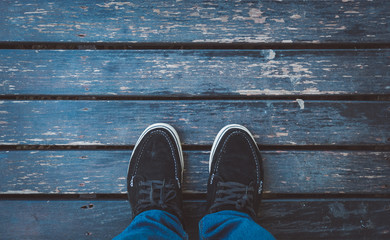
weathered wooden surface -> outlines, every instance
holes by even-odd
[[[191,101],[50,101],[8,101],[0,101],[0,144],[35,144],[39,145],[58,144],[81,145],[133,145],[143,130],[149,125],[156,122],[165,122],[173,125],[178,131],[184,144],[211,144],[219,130],[228,123],[239,123],[249,128],[252,132],[260,145],[265,144],[293,145],[318,144],[328,145],[333,144],[389,144],[390,138],[390,125],[388,121],[390,114],[390,102],[338,101],[277,101],[249,100],[235,101],[229,100]]]
[[[0,239],[109,239],[121,232],[131,221],[128,201],[112,199],[126,192],[126,171],[131,151],[116,146],[132,147],[145,127],[156,122],[170,123],[177,129],[185,147],[185,161],[184,190],[187,198],[204,196],[205,191],[208,174],[208,151],[198,150],[209,148],[220,128],[230,123],[239,123],[249,127],[260,145],[268,145],[268,149],[291,149],[285,145],[298,145],[311,150],[263,151],[265,180],[264,193],[267,198],[259,207],[260,223],[280,239],[390,239],[390,233],[390,152],[386,151],[390,143],[390,101],[373,101],[381,99],[387,100],[390,92],[390,49],[362,49],[389,45],[390,0],[340,0],[318,1],[297,0],[233,1],[190,0],[102,2],[83,0],[71,1],[11,0],[0,2],[0,42],[2,48],[46,48],[49,41],[54,48],[100,47],[129,49],[133,46],[166,48],[183,46],[201,48],[228,46],[259,47],[292,47],[285,50],[222,50],[218,49],[178,50],[0,50],[0,120],[0,198]],[[205,212],[205,201],[186,200],[184,206],[186,223],[191,238],[196,239],[198,221]],[[27,145],[73,145],[74,150],[49,150],[5,151],[4,144],[11,149]],[[339,43],[349,48],[358,46],[358,50],[333,49],[291,50],[304,47],[341,48]],[[104,150],[75,150],[83,145],[102,145]],[[366,150],[381,146],[382,151],[346,151],[366,144]],[[92,201],[69,200],[78,195],[101,199]],[[291,196],[313,198],[318,199],[291,199]],[[312,94],[319,101],[304,99]],[[344,199],[330,199],[330,195],[340,197]],[[310,145],[320,145],[316,150]]]
[[[248,96],[320,94],[332,95],[345,94],[390,94],[390,51],[386,50],[369,50],[132,50],[97,50],[93,51],[77,50],[72,51],[52,50],[0,50],[0,94],[61,95],[81,95],[171,96]]]
[[[388,12],[390,8],[390,2],[385,0],[367,1],[363,0],[347,1],[336,0],[322,1],[291,0],[279,1],[242,1],[238,0],[230,1],[202,1],[198,0],[186,1],[146,1],[139,0],[127,2],[100,2],[84,0],[77,0],[70,3],[60,0],[46,1],[38,0],[30,1],[0,1],[0,8],[4,10],[0,20],[0,35],[2,41],[91,42],[95,41],[114,42],[268,42],[373,42],[387,42],[390,36],[388,25],[390,18]]]
[[[390,199],[357,199],[349,200],[336,199],[332,200],[264,200],[260,206],[259,213],[259,223],[279,239],[388,239],[390,235],[390,226],[388,220],[390,213]],[[4,240],[13,239],[65,239],[88,239],[110,239],[118,234],[128,226],[131,216],[128,201],[2,201],[0,203],[0,231]],[[192,239],[197,239],[197,223],[205,212],[205,202],[188,202],[184,202],[184,210],[187,221],[188,231]]]
[[[127,193],[126,184],[127,168],[131,151],[4,151],[0,152],[0,194],[19,194],[42,193],[46,194],[87,193]],[[343,193],[390,194],[390,152],[328,151],[262,151],[265,178],[264,193],[285,193],[310,194]],[[206,192],[206,185],[208,177],[208,151],[184,151],[185,167],[183,190],[187,193],[200,192]]]

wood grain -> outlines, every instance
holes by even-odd
[[[0,50],[0,95],[79,95],[130,96],[161,96],[165,97],[180,96],[209,96],[213,97],[230,96],[270,96],[293,95],[390,94],[390,51],[386,49],[365,50],[129,50],[97,50],[93,51],[79,50],[70,51],[52,50]]]
[[[126,193],[126,183],[127,169],[131,151],[78,151],[0,151],[0,194],[25,194],[38,193],[42,194],[97,193],[111,194]],[[264,187],[264,194],[278,194],[282,193],[297,194],[319,194],[334,193],[359,194],[363,193],[370,194],[390,194],[390,152],[328,151],[262,151],[265,182]],[[184,151],[185,167],[183,189],[185,193],[205,193],[208,176],[208,165],[209,151]]]
[[[188,1],[147,1],[137,0],[129,2],[94,2],[86,0],[75,0],[72,4],[59,0],[48,1],[37,0],[33,1],[0,1],[0,8],[4,10],[0,20],[0,34],[2,41],[53,42],[207,42],[227,43],[232,42],[278,43],[305,42],[315,43],[332,42],[389,42],[389,31],[388,24],[390,20],[388,12],[390,2],[383,0],[367,1],[363,0],[347,1],[308,1],[302,0],[268,1],[213,1],[209,0],[205,1],[196,0]]]
[[[290,149],[283,146],[323,147],[390,146],[390,101],[334,101],[317,101],[305,99],[306,95],[317,95],[317,99],[337,99],[341,96],[358,97],[370,95],[370,99],[390,93],[390,49],[234,50],[209,49],[197,50],[30,50],[0,49],[0,119],[0,146],[43,145],[87,146],[94,145],[105,146],[107,150],[72,150],[0,151],[0,239],[110,239],[127,227],[131,219],[128,201],[112,199],[126,192],[126,172],[131,150],[115,150],[115,146],[132,147],[145,127],[156,122],[167,122],[177,129],[185,148],[185,171],[183,188],[187,197],[204,196],[206,189],[209,151],[193,150],[209,148],[219,130],[228,123],[241,123],[249,128],[260,146],[268,145],[269,149]],[[205,48],[212,46],[254,46],[271,48],[284,47],[361,47],[386,46],[390,38],[390,0],[349,0],[309,1],[305,0],[225,1],[220,0],[112,1],[11,0],[0,2],[0,48],[64,46],[85,49],[84,45],[114,48],[116,42],[124,48],[153,46],[162,48],[177,47],[184,45]],[[390,152],[362,151],[263,151],[265,180],[264,195],[272,199],[264,199],[259,210],[259,223],[280,239],[390,239]],[[191,239],[197,239],[197,224],[206,211],[206,201],[189,199],[184,202],[185,222]],[[103,193],[107,200],[78,200],[69,198],[78,194],[92,196]],[[87,95],[89,100],[60,100],[74,97],[81,99]],[[31,101],[11,101],[20,98],[33,97]],[[294,100],[253,100],[263,99],[298,99]],[[234,45],[221,45],[221,43],[239,43]],[[41,100],[48,96],[56,100]],[[331,195],[345,198],[331,199]]]
[[[7,101],[0,101],[0,144],[69,145],[133,145],[146,127],[156,122],[163,122],[171,124],[178,130],[183,144],[202,144],[211,145],[218,131],[224,126],[231,123],[239,123],[249,128],[260,145],[274,144],[279,145],[334,145],[389,144],[390,126],[388,122],[390,114],[390,102],[338,101],[281,101],[245,100],[235,101],[231,100],[221,101],[214,100],[204,101],[195,100],[169,101]]]
[[[390,226],[388,220],[390,212],[390,199],[359,199],[345,200],[341,199],[325,200],[304,200],[264,200],[260,206],[259,213],[259,223],[273,234],[278,239],[388,239],[390,235]],[[3,240],[14,239],[49,239],[56,238],[61,239],[65,236],[70,239],[110,239],[118,234],[129,225],[131,217],[128,201],[6,201],[2,200],[0,204],[0,231]],[[191,239],[198,239],[197,223],[205,213],[206,205],[204,201],[188,201],[183,204],[187,230]]]

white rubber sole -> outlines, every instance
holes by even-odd
[[[129,166],[128,167],[128,172],[130,167],[130,166],[133,155],[138,146],[140,142],[147,133],[153,130],[158,128],[162,128],[168,130],[174,137],[175,142],[178,148],[179,156],[181,167],[181,181],[183,181],[184,162],[183,153],[179,136],[175,129],[170,125],[169,124],[161,123],[156,123],[147,127],[140,136],[137,141],[133,150],[132,154],[130,158]]]
[[[249,130],[245,127],[241,125],[237,124],[231,124],[222,128],[218,133],[213,143],[211,150],[209,161],[209,172],[211,171],[211,167],[213,158],[217,147],[219,144],[222,137],[225,133],[231,129],[239,129],[244,131],[247,132],[254,142],[256,143],[256,142],[253,136]],[[258,149],[257,143],[256,146]]]

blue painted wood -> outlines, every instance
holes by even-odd
[[[388,217],[390,213],[390,199],[351,199],[311,200],[263,200],[258,213],[259,217],[259,223],[279,239],[388,239],[390,235]],[[131,221],[130,208],[127,201],[9,201],[2,200],[0,204],[0,233],[3,240],[20,239],[63,239],[65,235],[67,239],[111,239],[125,229]],[[205,201],[184,201],[184,208],[187,230],[191,239],[198,239],[198,229],[197,224],[205,212],[206,206]]]
[[[0,152],[0,194],[25,194],[38,193],[42,194],[97,193],[127,193],[126,183],[127,169],[131,151],[91,151],[4,151]],[[335,152],[325,151],[262,151],[264,174],[264,194],[296,193],[303,194],[346,193],[344,194],[367,193],[390,194],[390,152],[382,152],[340,151]],[[184,193],[205,193],[208,176],[208,165],[209,151],[184,151],[185,162],[183,189]]]
[[[27,50],[0,50],[0,94],[61,95],[156,96],[239,96],[304,95],[375,94],[390,94],[390,50],[375,50],[133,50],[106,50],[90,51],[80,50],[68,51],[46,50],[37,51]]]
[[[351,94],[389,94],[389,50],[276,50],[236,51],[232,50],[112,51],[52,51],[0,50],[0,95],[72,95],[179,96],[257,96],[314,94],[328,95]],[[388,43],[390,38],[389,21],[390,1],[308,1],[304,0],[264,1],[166,1],[96,2],[84,0],[60,1],[0,1],[4,13],[0,17],[0,41],[4,43],[37,42],[77,43],[95,42],[158,43],[231,43]],[[240,123],[250,128],[259,144],[284,145],[386,145],[390,143],[389,102],[339,101],[302,101],[222,101],[19,101],[0,101],[0,144],[73,145],[132,145],[146,126],[155,122],[168,122],[176,127],[185,145],[210,145],[219,129],[229,123]],[[14,194],[28,198],[24,201],[0,201],[0,235],[2,239],[82,239],[86,238],[109,239],[124,229],[130,221],[129,206],[126,201],[33,201],[35,193],[43,193],[49,199],[57,194],[124,193],[127,164],[131,151],[22,151],[0,152],[0,193],[3,198]],[[320,194],[326,198],[328,193],[364,194],[389,194],[389,152],[304,151],[274,152],[263,152],[265,173],[265,194]],[[281,239],[388,239],[390,234],[389,214],[390,200],[382,198],[366,199],[339,199],[265,200],[260,208],[260,223]],[[185,193],[205,192],[208,152],[186,151]],[[197,237],[197,222],[205,211],[205,202],[185,201],[185,209],[191,238]]]
[[[390,2],[385,0],[365,1],[366,0],[344,1],[335,0],[325,1],[288,0],[280,1],[267,0],[263,1],[242,1],[238,0],[230,1],[202,1],[198,0],[184,1],[169,0],[165,1],[148,1],[136,0],[128,2],[100,2],[85,0],[75,0],[70,3],[62,0],[43,1],[39,0],[21,1],[0,1],[0,8],[4,10],[0,20],[0,41],[59,42],[191,42],[276,42],[280,43],[301,42],[387,42],[390,38],[388,24],[390,20],[389,16]]]
[[[184,144],[201,144],[211,145],[218,131],[224,126],[231,123],[239,123],[250,128],[259,144],[296,145],[318,145],[389,144],[390,126],[387,121],[390,114],[390,102],[338,101],[281,101],[245,100],[235,101],[231,100],[223,101],[216,100],[202,101],[197,100],[167,101],[38,101],[7,101],[0,101],[0,144],[71,145],[133,145],[143,130],[149,125],[156,122],[166,122],[176,127]]]

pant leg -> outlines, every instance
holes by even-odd
[[[181,223],[177,217],[167,212],[160,210],[150,210],[143,212],[136,216],[128,227],[120,234],[113,239],[116,240],[139,239],[165,239],[169,240],[176,239],[188,239],[186,232],[185,232]]]
[[[274,237],[266,230],[255,222],[248,214],[236,211],[226,210],[206,215],[202,218],[199,223],[199,235],[200,239],[247,239],[245,240],[254,239],[274,239]]]

